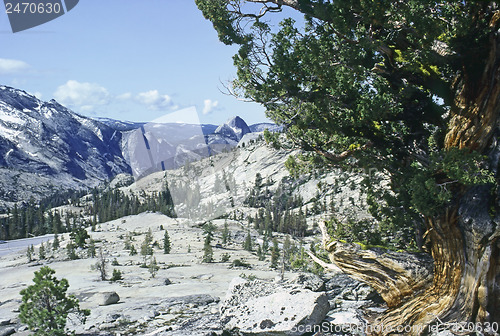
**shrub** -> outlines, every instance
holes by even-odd
[[[234,261],[233,259],[232,266],[235,267],[240,267],[251,268],[251,265],[239,259],[235,259]]]
[[[113,269],[112,277],[111,277],[110,281],[114,282],[119,280],[123,280],[122,273],[121,271],[117,269]]]
[[[33,280],[34,284],[21,291],[22,299],[19,317],[22,323],[26,324],[30,330],[35,331],[35,336],[65,336],[69,334],[65,329],[68,314],[73,313],[84,321],[86,316],[90,314],[90,310],[81,310],[79,307],[79,302],[73,295],[67,296],[66,293],[69,286],[67,279],[58,280],[54,275],[56,272],[48,267],[42,267],[35,275]]]

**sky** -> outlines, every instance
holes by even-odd
[[[193,0],[81,0],[76,7],[59,18],[37,27],[13,34],[7,16],[0,3],[0,83],[27,91],[45,101],[54,99],[78,113],[92,117],[103,117],[121,120],[149,122],[172,112],[194,106],[202,123],[219,124],[237,114],[250,124],[267,121],[263,107],[255,103],[244,102],[223,93],[225,84],[235,77],[236,72],[231,58],[237,51],[237,46],[227,46],[218,41],[217,35],[210,22],[204,19]]]

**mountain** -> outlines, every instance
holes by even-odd
[[[46,102],[40,100],[24,91],[6,86],[0,86],[0,209],[31,198],[38,199],[62,190],[89,188],[111,179],[121,173],[133,173],[136,178],[142,177],[159,170],[178,168],[188,162],[197,161],[207,156],[223,152],[236,146],[243,136],[252,132],[264,130],[262,125],[268,125],[272,128],[277,126],[270,124],[259,124],[249,127],[243,119],[237,116],[220,125],[203,124],[199,125],[171,123],[163,124],[121,121],[107,118],[89,118],[75,113],[53,100]]]
[[[275,124],[273,123],[258,123],[249,126],[251,132],[254,133],[258,132],[262,132],[266,129],[267,129],[271,132],[278,132],[282,131],[283,127]]]
[[[252,133],[249,127],[243,119],[237,116],[230,119],[225,123],[221,125],[215,130],[214,134],[219,134],[226,138],[230,139],[236,142],[240,141],[243,136],[248,133]]]
[[[45,103],[24,91],[5,86],[0,86],[0,199],[9,202],[26,200],[32,197],[36,199],[60,189],[78,189],[94,186],[115,176],[120,173],[130,173],[130,167],[123,157],[121,147],[122,133],[98,121],[78,115],[53,100]]]

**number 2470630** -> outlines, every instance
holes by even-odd
[[[15,4],[7,2],[5,3],[6,9],[6,14],[45,14],[43,13],[50,14],[54,13],[57,14],[62,11],[61,5],[58,3],[29,2],[17,3]]]

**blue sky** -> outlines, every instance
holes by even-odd
[[[81,0],[73,10],[50,22],[23,32],[13,34],[2,5],[0,15],[0,83],[22,89],[38,96],[47,101],[54,98],[75,111],[85,115],[135,121],[150,121],[179,109],[196,106],[201,122],[218,124],[235,115],[239,115],[250,124],[266,121],[264,110],[259,104],[243,102],[222,93],[223,84],[236,76],[231,59],[238,47],[221,44],[210,22],[206,21],[192,0]]]

